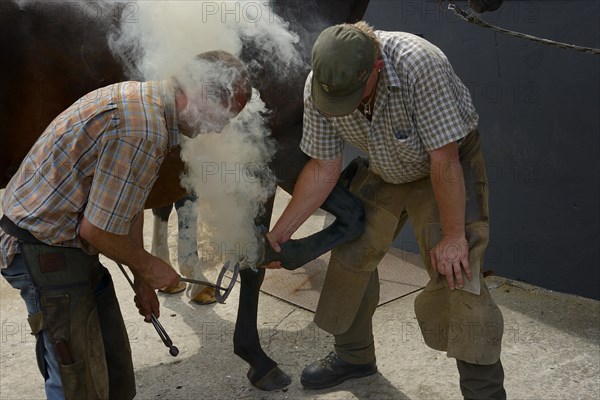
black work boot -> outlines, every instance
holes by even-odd
[[[339,384],[350,378],[359,378],[368,376],[377,372],[377,367],[375,361],[365,364],[350,364],[340,359],[336,353],[332,351],[323,359],[314,362],[304,368],[301,377],[301,382],[303,386],[309,389],[322,389],[331,387]]]

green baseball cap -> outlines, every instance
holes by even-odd
[[[329,115],[338,116],[346,115],[356,109],[362,100],[366,84],[372,70],[375,59],[375,45],[370,37],[361,31],[349,25],[336,25],[323,30],[315,42],[312,52],[312,98],[317,109]]]

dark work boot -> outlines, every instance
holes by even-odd
[[[301,382],[304,387],[308,389],[322,389],[331,387],[339,384],[351,378],[359,378],[368,376],[377,372],[377,367],[375,361],[365,364],[350,364],[340,359],[335,352],[331,352],[325,358],[314,362],[304,368],[301,377]]]

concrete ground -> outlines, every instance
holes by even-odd
[[[239,290],[238,285],[225,305],[218,304],[202,306],[189,303],[183,293],[169,296],[160,295],[162,312],[160,320],[180,352],[178,357],[171,357],[151,325],[143,323],[133,304],[133,293],[113,261],[102,259],[113,275],[131,341],[138,388],[137,399],[425,399],[461,399],[455,362],[443,353],[432,350],[423,343],[413,311],[414,294],[391,302],[378,308],[374,318],[378,373],[366,378],[348,381],[334,388],[317,391],[304,390],[298,379],[304,366],[316,359],[324,357],[332,348],[332,337],[317,328],[312,321],[313,314],[265,294],[261,294],[258,326],[264,348],[294,380],[284,391],[264,392],[253,387],[246,378],[247,365],[232,352],[232,341]],[[505,386],[510,399],[600,399],[600,303],[589,299],[551,292],[540,288],[498,277],[487,278],[493,295],[505,315],[505,330],[502,359],[506,374]],[[44,399],[43,383],[36,366],[34,354],[34,338],[29,334],[24,305],[17,292],[0,278],[0,399]],[[149,243],[149,221],[147,217],[145,234]],[[286,271],[267,271],[285,276]]]

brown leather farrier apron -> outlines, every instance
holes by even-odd
[[[442,236],[438,209],[429,177],[407,184],[389,184],[362,165],[351,184],[351,189],[363,202],[366,213],[366,230],[358,240],[340,246],[333,251],[315,317],[318,326],[336,336],[336,350],[343,360],[355,363],[371,362],[375,357],[372,333],[371,318],[379,300],[379,285],[376,268],[407,219],[411,221],[430,280],[426,287],[415,299],[415,312],[426,344],[435,349],[447,352],[448,356],[476,364],[493,364],[499,360],[503,330],[503,317],[484,284],[481,273],[484,252],[488,243],[488,191],[484,160],[481,152],[478,131],[473,131],[460,143],[459,152],[466,188],[465,234],[469,243],[469,263],[473,278],[469,283],[463,273],[465,284],[464,290],[449,290],[445,277],[433,272],[429,252]]]

